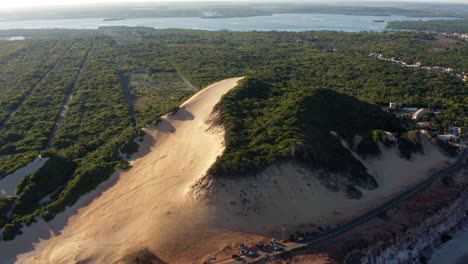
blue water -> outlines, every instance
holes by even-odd
[[[468,264],[468,227],[462,231],[456,234],[455,234],[454,238],[443,245],[438,249],[434,253],[431,259],[430,264]]]
[[[158,29],[169,29],[167,28],[209,30],[214,31],[219,30],[242,31],[269,31],[273,30],[282,31],[332,30],[337,31],[355,32],[362,31],[383,31],[386,23],[376,22],[372,20],[398,21],[396,20],[431,20],[448,19],[440,17],[420,17],[390,16],[366,16],[346,15],[324,14],[278,14],[271,16],[264,16],[240,18],[203,19],[198,17],[180,18],[154,18],[130,19],[115,21],[103,21],[103,19],[77,19],[55,20],[13,21],[6,21],[0,22],[0,29],[46,29],[55,28],[78,29],[96,29],[102,26],[139,26],[152,27]]]

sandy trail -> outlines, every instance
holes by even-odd
[[[84,260],[96,263],[113,263],[129,252],[148,247],[156,252],[163,251],[161,257],[165,259],[177,260],[177,249],[187,244],[195,243],[195,236],[200,246],[206,248],[205,239],[209,235],[198,231],[197,226],[209,223],[207,207],[194,206],[195,202],[186,200],[186,193],[191,185],[198,179],[203,176],[223,150],[223,134],[218,131],[206,131],[210,128],[206,121],[216,104],[224,94],[234,87],[241,78],[233,78],[211,85],[184,103],[176,114],[163,117],[161,122],[155,127],[146,129],[147,136],[143,145],[154,142],[149,153],[133,162],[133,169],[122,173],[116,184],[110,188],[84,208],[79,209],[78,213],[70,218],[60,235],[36,244],[35,252],[17,257],[19,263],[73,263]]]

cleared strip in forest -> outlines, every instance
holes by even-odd
[[[198,89],[194,86],[186,79],[177,71],[176,70],[177,75],[194,91],[198,91]]]
[[[74,44],[73,42],[66,51],[48,68],[46,73],[39,79],[37,83],[32,86],[28,92],[21,100],[18,105],[14,110],[10,111],[7,117],[4,121],[3,124],[0,124],[0,132],[1,132],[5,129],[6,125],[11,119],[24,102],[28,99],[36,88],[41,84],[43,80],[47,78],[49,75],[56,67],[63,58],[65,54],[69,52]]]
[[[175,67],[174,63],[171,63],[172,66],[176,73],[193,91],[198,91],[198,89],[193,85],[185,78],[181,75],[177,69],[177,67]]]
[[[68,107],[76,92],[76,91],[81,74],[82,71],[85,65],[88,58],[90,52],[93,47],[93,44],[91,44],[84,57],[80,64],[79,68],[75,77],[73,81],[71,90],[67,97],[58,117],[55,123],[47,144],[45,149],[49,149],[54,138],[58,130],[58,129],[64,118],[68,109]]]
[[[134,110],[134,104],[135,98],[132,96],[131,91],[132,89],[130,85],[130,81],[126,78],[125,78],[123,74],[119,73],[119,77],[121,81],[121,85],[122,85],[124,91],[124,95],[129,108],[129,112],[130,116],[133,116],[135,111]]]
[[[115,69],[118,74],[120,81],[124,94],[126,102],[129,108],[129,113],[131,117],[133,117],[135,112],[134,103],[136,98],[131,94],[132,88],[130,84],[130,81],[121,70],[119,66],[121,66],[117,63],[116,56],[114,53],[113,57],[114,65]]]

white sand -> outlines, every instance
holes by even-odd
[[[292,163],[269,167],[255,178],[232,180],[203,177],[216,158],[223,150],[223,130],[211,129],[207,123],[213,108],[223,94],[235,86],[239,78],[234,78],[217,83],[205,89],[183,104],[175,115],[164,117],[156,127],[145,129],[146,135],[141,148],[134,158],[132,169],[114,176],[117,182],[109,188],[103,188],[81,199],[79,203],[48,224],[40,223],[24,230],[27,235],[8,243],[0,243],[0,256],[15,260],[15,255],[32,250],[31,239],[37,233],[45,240],[33,244],[35,251],[18,255],[17,263],[75,263],[79,261],[94,263],[113,263],[127,254],[146,247],[168,263],[201,263],[213,252],[222,252],[237,242],[255,241],[261,235],[278,234],[281,226],[286,225],[288,231],[293,231],[306,225],[327,226],[343,222],[374,207],[400,192],[402,188],[415,184],[428,176],[430,169],[444,166],[449,160],[425,140],[423,142],[426,156],[418,155],[411,161],[400,159],[396,149],[387,150],[379,159],[365,161],[370,171],[377,178],[380,188],[370,191],[365,191],[362,200],[349,200],[343,192],[334,193],[324,188],[314,176],[317,172],[310,172]],[[51,238],[44,230],[47,225],[54,233]],[[87,204],[96,194],[103,190],[102,194]]]
[[[217,210],[218,223],[228,229],[236,228],[247,232],[279,235],[282,226],[286,225],[290,231],[320,226],[324,227],[333,226],[360,215],[397,195],[403,190],[418,183],[430,175],[431,169],[445,167],[452,160],[446,157],[424,138],[423,143],[425,155],[415,155],[411,161],[400,158],[396,148],[385,150],[378,159],[364,161],[370,172],[377,180],[379,187],[374,190],[361,190],[365,196],[359,200],[349,200],[344,192],[332,192],[324,187],[315,177],[320,171],[312,172],[296,164],[288,163],[277,166],[271,166],[255,178],[239,180],[205,180],[196,187],[195,195],[201,199],[206,196],[210,197]],[[236,204],[230,204],[233,200]],[[239,201],[244,199],[244,203]]]
[[[49,158],[36,158],[35,160],[29,163],[25,166],[17,170],[13,173],[4,177],[4,178],[0,180],[0,197],[14,196],[16,188],[23,178],[39,170],[46,162]]]
[[[129,252],[147,246],[158,254],[160,250],[163,258],[178,259],[177,251],[186,258],[195,258],[196,250],[192,253],[182,250],[187,246],[207,248],[214,247],[209,250],[219,250],[219,245],[208,245],[202,241],[209,235],[201,232],[206,229],[196,227],[204,224],[211,214],[211,209],[186,200],[186,192],[195,181],[203,176],[223,150],[223,133],[208,131],[209,126],[205,121],[211,114],[214,106],[226,92],[235,87],[240,78],[234,78],[219,82],[198,93],[182,105],[180,110],[174,115],[164,117],[157,127],[146,129],[147,135],[141,151],[144,155],[150,148],[149,154],[138,157],[133,163],[133,169],[126,172],[122,172],[116,184],[106,190],[88,205],[80,209],[68,221],[58,235],[34,245],[35,251],[18,257],[18,263],[74,263],[78,260],[85,260],[97,263],[113,263]],[[0,243],[0,255],[10,253]],[[21,243],[21,239],[8,244],[13,248]],[[203,257],[207,252],[201,252],[199,257]]]

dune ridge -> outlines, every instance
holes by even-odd
[[[167,251],[175,251],[172,247],[183,247],[186,243],[180,233],[189,230],[196,230],[195,226],[205,222],[205,216],[209,216],[204,207],[194,210],[196,202],[186,198],[186,194],[192,184],[205,174],[218,155],[222,154],[224,137],[220,130],[209,130],[208,118],[223,95],[236,86],[240,78],[231,78],[214,84],[201,91],[182,104],[176,113],[164,116],[158,124],[145,129],[146,134],[141,151],[147,155],[137,154],[132,162],[133,168],[125,172],[120,172],[116,183],[71,217],[58,235],[54,235],[49,239],[36,243],[34,251],[18,256],[17,263],[75,263],[83,260],[95,263],[114,263],[133,250],[138,250],[142,247],[148,247],[153,250],[168,247]],[[168,256],[163,253],[163,258]]]

